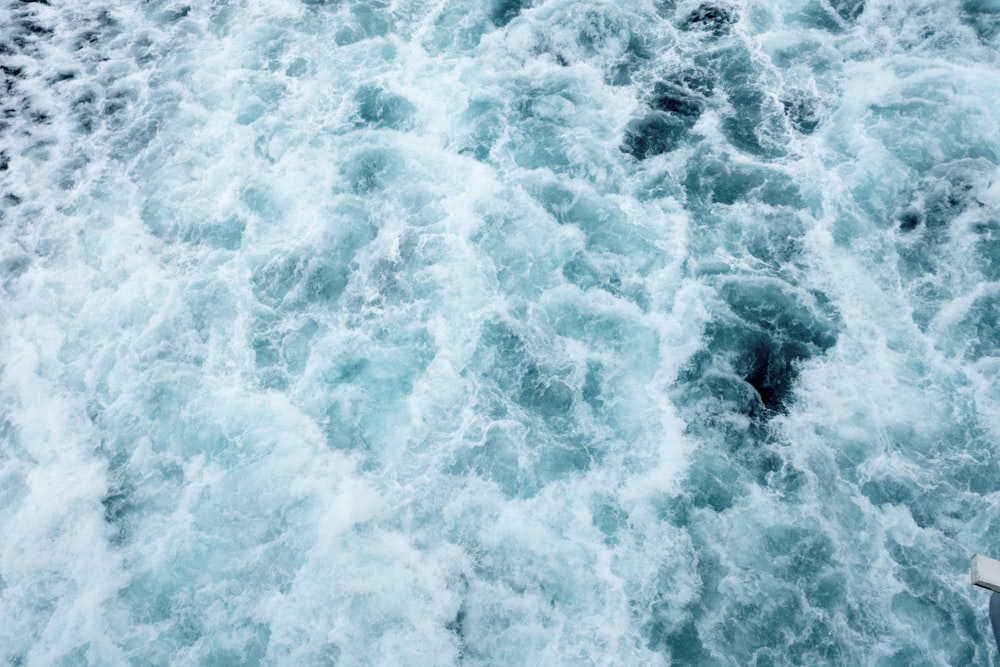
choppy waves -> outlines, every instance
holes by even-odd
[[[997,664],[982,593],[968,586],[968,556],[1000,552],[1000,6],[988,1],[770,0],[731,2],[452,1],[3,2],[0,34],[0,656],[10,664],[451,664],[902,665]]]

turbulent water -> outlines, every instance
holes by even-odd
[[[1000,665],[986,613],[987,593],[969,586],[968,557],[1000,554],[1000,10],[998,0],[620,0],[195,0],[0,0],[0,657],[7,665]]]

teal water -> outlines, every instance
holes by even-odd
[[[988,594],[969,585],[968,558],[1000,554],[1000,4],[992,0],[747,0],[719,2],[233,0],[227,1],[0,0],[0,658],[8,665],[1000,665],[986,615]]]

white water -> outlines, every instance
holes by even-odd
[[[433,664],[997,665],[984,594],[967,584],[970,554],[1000,555],[1000,161],[998,47],[1000,8],[996,3],[743,1],[710,8],[697,2],[366,3],[283,0],[186,3],[6,2],[0,17],[5,88],[0,146],[0,616],[0,656],[10,664]]]

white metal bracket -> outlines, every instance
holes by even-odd
[[[971,580],[974,585],[996,592],[1000,592],[1000,561],[976,554],[971,558]]]

